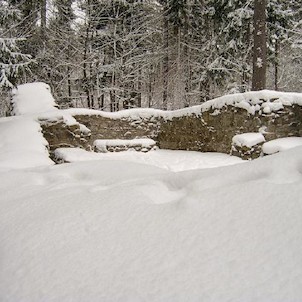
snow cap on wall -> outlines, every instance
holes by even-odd
[[[30,114],[48,111],[57,110],[57,105],[51,93],[50,87],[47,83],[37,82],[35,83],[30,83],[17,86],[17,88],[13,90],[12,104],[13,108],[12,113],[14,115],[19,115]]]

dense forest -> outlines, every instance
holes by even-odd
[[[42,81],[49,84],[57,102],[62,108],[71,107],[86,107],[110,111],[114,111],[136,107],[151,107],[165,109],[172,109],[195,105],[222,94],[247,91],[254,88],[254,77],[264,77],[258,87],[276,90],[302,92],[302,15],[301,0],[157,0],[0,0],[0,70],[1,114],[5,114],[9,104],[8,92],[17,84],[36,81]],[[259,69],[257,75],[255,68]]]

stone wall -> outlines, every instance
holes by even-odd
[[[99,115],[74,115],[75,119],[81,124],[85,125],[89,129],[91,130],[91,135],[89,138],[89,143],[92,147],[94,141],[97,139],[122,139],[147,138],[153,138],[157,140],[158,135],[163,119],[158,117],[134,118],[126,117],[118,119],[114,119],[106,117]]]
[[[83,148],[87,150],[91,151],[89,140],[90,136],[82,132],[79,124],[67,125],[63,120],[59,120],[55,122],[51,122],[43,120],[44,121],[40,121],[41,126],[43,135],[48,142],[49,146],[49,151],[50,157],[53,161],[57,162],[55,157],[54,152],[57,148],[65,148],[74,147]]]
[[[189,116],[177,117],[162,123],[157,140],[161,149],[171,149],[190,150],[206,152],[216,152],[229,153],[231,148],[232,138],[235,135],[240,133],[255,132],[261,131],[264,135],[267,141],[278,138],[292,136],[302,136],[302,108],[297,105],[283,108],[279,111],[265,115],[256,113],[253,115],[249,114],[246,110],[229,106],[221,110],[219,114],[215,114],[213,110],[205,112],[200,116]]]
[[[151,138],[155,140],[160,148],[164,149],[185,150],[189,150],[207,152],[215,152],[230,153],[232,144],[232,137],[237,134],[251,132],[262,132],[267,141],[278,138],[292,136],[302,136],[302,107],[298,105],[284,106],[285,107],[270,113],[256,112],[252,115],[245,109],[238,108],[234,106],[225,106],[218,111],[211,108],[203,112],[201,110],[192,112],[188,111],[184,114],[168,115],[164,112],[154,115],[151,114],[144,117],[131,116],[116,118],[110,118],[99,113],[93,114],[73,114],[78,123],[85,125],[92,132],[89,134],[82,133],[79,125],[71,126],[64,125],[63,121],[52,124],[48,124],[44,122],[42,125],[44,136],[48,140],[51,152],[59,147],[81,147],[91,151],[93,143],[96,139],[120,139]]]

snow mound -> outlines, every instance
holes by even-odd
[[[264,143],[262,147],[263,151],[263,153],[268,154],[272,154],[283,151],[300,146],[302,145],[302,138],[300,137],[289,137],[285,138],[282,138],[274,140]]]
[[[302,193],[302,146],[291,150],[243,164],[204,170],[199,170],[174,173],[163,169],[125,161],[99,161],[75,163],[28,170],[12,171],[0,174],[1,205],[0,218],[1,265],[0,270],[0,300],[9,302],[72,301],[134,301],[163,302],[204,301],[302,301],[302,239],[301,235],[302,223],[301,199]]]
[[[264,136],[260,133],[242,133],[244,134],[239,134],[234,136],[232,139],[232,143],[237,146],[241,147],[243,146],[250,147],[250,148],[265,141],[265,140]]]
[[[37,113],[41,112],[57,110],[57,106],[53,97],[50,90],[50,86],[44,83],[40,82],[35,83],[30,83],[17,86],[17,88],[13,90],[13,96],[12,100],[13,112],[11,112],[15,115],[20,115]]]

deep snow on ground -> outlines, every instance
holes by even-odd
[[[230,165],[243,162],[240,158],[220,153],[205,153],[190,151],[161,150],[151,151],[147,153],[133,151],[110,153],[99,153],[89,152],[79,148],[58,148],[55,153],[57,158],[69,162],[73,162],[97,160],[120,160],[141,163],[148,165],[152,165],[172,171],[181,171],[195,169],[203,169]]]
[[[96,154],[77,149],[60,149],[57,153],[71,164],[54,165],[49,158],[38,121],[44,106],[29,111],[24,106],[26,115],[0,119],[0,301],[7,302],[128,302],[185,302],[221,302],[302,301],[302,146],[249,162],[244,162],[228,155],[178,151],[153,151],[146,154],[127,152],[115,154]],[[63,119],[73,124],[72,116],[52,108],[43,116]],[[25,96],[31,96],[26,89]],[[47,104],[53,104],[49,97]]]
[[[55,166],[16,170],[0,174],[1,201],[0,226],[1,257],[0,276],[0,301],[172,301],[302,301],[302,166],[301,147],[250,162],[218,168],[195,170],[177,173],[156,167],[127,161],[107,160],[80,162]]]

